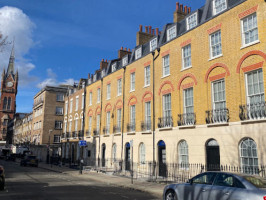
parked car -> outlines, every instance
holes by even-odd
[[[5,178],[4,167],[0,165],[0,190],[4,190],[5,186]]]
[[[23,166],[28,166],[26,165],[30,166],[33,166],[38,167],[38,160],[36,156],[32,155],[27,155],[22,159],[21,160],[20,165]]]
[[[164,190],[163,195],[163,200],[226,200],[234,200],[238,199],[245,200],[266,200],[266,179],[260,177],[255,175],[241,174],[222,172],[205,172],[194,177],[187,182],[189,183],[173,184],[167,185]]]

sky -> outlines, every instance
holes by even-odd
[[[133,49],[136,45],[136,34],[139,29],[139,25],[148,26],[161,30],[165,24],[173,22],[173,13],[175,10],[176,1],[172,0],[104,0],[0,0],[0,33],[8,39],[8,44],[0,48],[0,70],[7,68],[13,41],[15,41],[15,69],[18,69],[19,77],[17,100],[17,112],[32,112],[33,98],[44,86],[48,85],[55,86],[61,84],[72,84],[79,81],[80,78],[87,78],[89,73],[94,73],[98,68],[102,59],[112,60],[118,57],[118,51],[121,47]],[[179,4],[187,5],[193,11],[203,6],[206,0],[179,0]]]

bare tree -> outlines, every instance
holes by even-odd
[[[0,32],[0,52],[2,52],[4,46],[8,44],[7,40],[8,36],[5,36],[3,39],[3,36]]]

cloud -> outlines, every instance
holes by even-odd
[[[47,74],[47,78],[38,84],[37,83],[37,87],[41,89],[45,87],[46,86],[50,86],[67,85],[73,85],[73,84],[78,82],[78,81],[71,78],[67,79],[66,79],[62,82],[58,82],[56,78],[57,78],[57,75],[53,72],[51,68],[49,68],[46,70]]]
[[[4,37],[8,36],[8,44],[1,48],[0,57],[0,69],[2,72],[3,68],[7,68],[8,63],[12,46],[12,42],[15,38],[15,66],[19,71],[19,86],[21,87],[28,86],[32,81],[36,81],[38,77],[31,76],[30,73],[35,67],[35,66],[31,61],[26,58],[26,56],[30,49],[34,47],[35,44],[33,40],[33,32],[35,25],[25,13],[21,10],[17,8],[13,7],[6,6],[1,8],[0,9],[0,32]]]

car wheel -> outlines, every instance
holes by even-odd
[[[169,192],[168,190],[165,196],[165,199],[168,200],[177,200],[177,198],[175,192],[173,190],[169,190]]]

